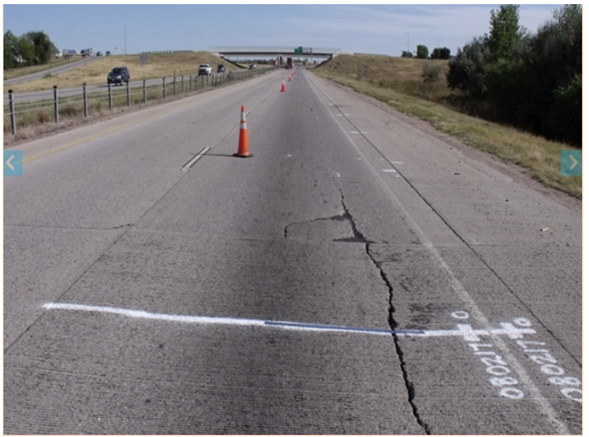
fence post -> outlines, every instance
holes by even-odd
[[[143,97],[144,103],[147,103],[147,98],[146,85],[146,81],[144,78],[143,83]]]
[[[176,91],[176,76],[174,76],[173,83],[174,96],[176,96],[177,92]]]
[[[189,91],[191,94],[192,90],[192,75],[190,75],[189,78]]]
[[[109,106],[109,110],[112,111],[113,109],[112,89],[112,86],[110,82],[108,85],[108,94]]]
[[[16,118],[14,105],[13,90],[9,90],[8,92],[9,96],[9,105],[11,124],[11,131],[14,136],[16,133]]]
[[[128,80],[126,83],[127,105],[127,107],[129,107],[131,106],[130,97],[130,88]]]
[[[163,79],[163,98],[166,99],[166,89],[165,76]]]
[[[184,93],[184,75],[182,75],[181,78],[181,91],[183,95]]]
[[[58,97],[58,88],[55,84],[53,88],[54,90],[54,107],[55,119],[55,123],[58,124],[59,122],[59,116]]]
[[[88,109],[87,90],[87,85],[84,81],[83,86],[83,107],[84,117],[88,117]]]

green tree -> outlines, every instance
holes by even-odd
[[[24,35],[17,39],[16,57],[17,67],[24,66],[34,65],[34,59],[35,57],[34,44]]]
[[[15,68],[17,66],[18,48],[18,38],[9,30],[4,33],[4,57],[3,55],[4,63],[4,70]]]
[[[535,130],[550,138],[567,140],[576,145],[581,146],[582,129],[580,96],[582,80],[582,10],[580,5],[566,5],[553,13],[553,20],[546,23],[539,29],[537,34],[531,41],[530,65],[535,73],[531,81],[533,88],[533,98],[530,103],[535,115]],[[572,115],[571,111],[575,112],[576,116]]]
[[[514,47],[522,38],[525,33],[524,28],[519,25],[519,5],[509,4],[511,5],[501,5],[499,12],[491,11],[490,30],[490,34],[486,36],[487,42],[493,62],[502,59],[509,58]]]
[[[9,29],[4,35],[4,70],[17,67],[33,65],[40,65],[49,63],[52,57],[57,51],[55,46],[44,32],[37,31],[33,32],[29,32],[17,38]]]
[[[424,45],[418,45],[417,48],[417,58],[422,59],[427,59],[429,54],[429,52],[428,48]]]
[[[484,69],[490,58],[490,53],[484,38],[480,37],[473,39],[470,43],[459,49],[457,54],[449,63],[449,70],[446,75],[447,83],[450,89],[457,89],[463,92],[467,97],[474,98],[478,98],[482,96],[484,88]]]
[[[435,48],[432,52],[430,56],[431,59],[450,59],[451,52],[449,48],[445,47],[443,48]]]
[[[49,63],[52,57],[56,51],[56,47],[51,41],[49,37],[44,32],[40,31],[33,32],[29,32],[25,35],[28,40],[33,44],[34,50],[34,57],[32,60],[34,65],[40,65]]]

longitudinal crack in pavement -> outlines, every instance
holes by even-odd
[[[344,210],[343,216],[350,222],[354,237],[354,241],[364,243],[367,255],[379,272],[382,280],[388,289],[389,295],[388,323],[391,329],[396,352],[399,360],[401,371],[407,392],[409,403],[416,421],[420,427],[424,430],[425,434],[431,434],[429,427],[422,419],[420,415],[417,407],[414,401],[415,397],[415,390],[413,384],[409,378],[403,352],[400,344],[398,335],[394,332],[398,324],[394,318],[394,314],[395,310],[393,302],[393,287],[386,274],[383,270],[381,265],[372,255],[370,251],[370,247],[374,242],[367,239],[357,227],[356,223],[345,202],[345,198],[342,189],[339,188],[342,206]]]

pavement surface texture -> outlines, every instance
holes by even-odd
[[[290,71],[279,70],[247,81],[21,145],[24,156],[23,176],[4,176],[4,434],[580,434],[582,430],[581,208],[555,199],[411,121],[299,68],[289,81]],[[251,158],[236,158],[242,104],[245,109]]]

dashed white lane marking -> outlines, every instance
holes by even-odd
[[[188,162],[183,166],[182,170],[185,171],[189,170],[195,163],[211,149],[211,147],[205,147],[195,156]]]

